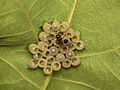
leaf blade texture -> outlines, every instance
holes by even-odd
[[[120,37],[119,39],[120,33],[120,0],[0,0],[0,90],[40,90],[98,90],[120,90]],[[30,53],[28,52],[27,48],[30,43],[37,43],[38,41],[37,36],[40,31],[39,26],[42,25],[43,21],[50,21],[56,19],[63,21],[68,21],[71,25],[75,31],[81,32],[81,39],[85,41],[86,45],[86,49],[81,52],[76,52],[77,55],[80,56],[81,61],[81,65],[75,68],[63,69],[58,72],[54,73],[53,75],[47,76],[43,74],[41,69],[31,70],[27,69],[27,63],[32,57]]]

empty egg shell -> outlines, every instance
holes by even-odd
[[[51,66],[46,66],[43,68],[43,72],[48,75],[51,74],[52,74],[53,70]]]
[[[71,38],[73,42],[75,42],[79,41],[80,37],[79,39],[80,35],[78,32],[74,32],[74,36]]]
[[[72,66],[76,66],[80,65],[80,61],[79,57],[74,57],[70,60],[72,61]]]
[[[51,55],[50,52],[50,50],[46,50],[42,52],[42,56],[45,57],[47,57]]]
[[[70,28],[70,24],[67,22],[62,22],[60,26],[61,31],[64,32],[68,30]]]
[[[76,49],[79,50],[83,50],[85,47],[85,43],[84,42],[80,40],[81,41],[76,42]]]
[[[67,59],[66,59],[62,62],[62,66],[65,68],[67,68],[71,67],[71,62],[72,64],[71,60]]]
[[[57,71],[61,69],[61,66],[60,62],[56,61],[54,61],[51,65],[51,66],[54,71]]]
[[[61,46],[60,48],[59,46],[59,51],[64,54],[68,52],[68,47],[66,46]]]
[[[60,26],[60,22],[56,19],[52,22],[52,26]]]
[[[60,45],[56,38],[53,40],[52,41],[53,45],[57,47]]]
[[[65,35],[66,33],[66,37],[71,38],[74,36],[74,31],[71,27],[68,31],[66,31]]]
[[[47,66],[47,61],[46,60],[42,58],[42,60],[41,58],[38,62],[38,66],[42,68],[46,66]]]
[[[54,38],[55,40],[56,32],[51,32],[49,36],[49,39],[53,40]]]
[[[48,49],[48,47],[47,43],[46,43],[42,41],[41,40],[38,44],[38,48],[42,51],[44,51]]]
[[[76,46],[75,48],[75,43],[70,42],[72,43],[68,44],[68,50],[75,50]]]
[[[59,31],[56,33],[58,34],[62,37],[66,36],[65,35],[65,32]]]
[[[52,30],[56,32],[59,31],[60,27],[60,22],[59,21],[55,19],[52,23],[52,28],[53,26]]]
[[[53,42],[53,40],[49,39],[46,41],[46,43],[48,46],[52,46]]]
[[[52,56],[48,56],[46,59],[48,64],[50,64],[56,59]]]
[[[41,32],[39,35],[39,39],[43,41],[47,41],[49,38],[49,34],[45,33],[46,32]]]
[[[46,22],[43,26],[43,29],[46,33],[50,33],[52,28],[52,25],[47,23]]]
[[[33,55],[33,58],[37,60],[40,60],[42,58],[42,54],[40,52],[38,53]]]
[[[30,69],[36,69],[38,66],[38,61],[39,60],[33,59],[29,61],[28,66]]]
[[[37,54],[38,52],[38,46],[35,44],[30,44],[29,47],[29,51],[33,54]]]

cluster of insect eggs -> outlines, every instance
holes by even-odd
[[[40,32],[39,36],[39,40],[38,44],[30,44],[29,47],[29,51],[33,54],[33,58],[28,64],[29,68],[34,69],[38,67],[43,68],[43,72],[46,74],[50,74],[54,71],[57,71],[61,69],[61,67],[68,68],[72,66],[78,66],[80,63],[80,58],[74,55],[74,50],[83,50],[85,45],[84,42],[79,39],[80,35],[79,32],[73,32],[75,31],[71,28],[69,23],[67,22],[60,22],[57,20],[52,21],[54,22],[49,23],[45,23],[43,26],[43,32]]]

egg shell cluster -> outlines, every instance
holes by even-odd
[[[85,46],[85,44],[84,42],[80,40],[80,33],[73,30],[68,22],[61,22],[55,19],[55,20],[50,23],[44,23],[43,27],[42,25],[43,31],[39,33],[39,42],[36,44],[30,44],[29,46],[29,50],[32,55],[33,55],[33,59],[29,61],[28,66],[29,68],[34,69],[38,68],[43,68],[43,72],[48,75],[53,73],[53,71],[58,71],[62,68],[60,67],[66,68],[70,68],[72,66],[76,66],[80,65],[80,60],[78,56],[75,56],[74,50],[83,50]]]

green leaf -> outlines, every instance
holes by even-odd
[[[58,90],[120,90],[120,1],[118,0],[0,0],[0,90]],[[67,69],[63,69],[58,72],[53,73],[53,75],[48,76],[44,75],[41,69],[33,70],[29,70],[26,66],[28,62],[33,56],[28,52],[27,48],[30,43],[37,43],[37,36],[40,31],[38,26],[42,25],[43,21],[50,21],[56,18],[56,19],[63,21],[69,21],[74,30],[81,32],[81,38],[86,44],[86,49],[83,51],[75,53],[81,57],[81,64],[79,67]]]

